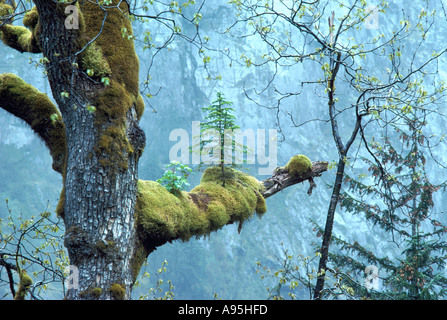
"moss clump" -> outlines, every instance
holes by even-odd
[[[29,290],[33,282],[31,278],[27,273],[26,270],[20,270],[20,280],[18,290],[17,290],[15,295],[14,300],[24,300],[26,294]]]
[[[305,173],[310,171],[312,168],[312,163],[309,158],[303,155],[294,155],[289,161],[285,167],[286,170],[292,175],[301,175]]]
[[[38,12],[36,7],[33,7],[31,10],[26,13],[23,19],[23,25],[31,30],[34,30],[37,26],[39,22],[39,17]]]
[[[99,299],[101,295],[103,290],[101,288],[97,287],[93,288],[91,288],[83,291],[79,293],[79,296],[82,297],[91,297],[95,299]]]
[[[123,300],[125,297],[125,289],[123,285],[115,283],[113,283],[109,289],[109,291],[113,297],[117,300]]]
[[[143,98],[139,93],[135,106],[135,108],[137,115],[138,120],[140,120],[143,114],[145,109],[145,106]]]
[[[211,167],[206,169],[202,177],[200,185],[193,189],[191,192],[201,192],[207,194],[211,199],[210,203],[219,202],[223,204],[226,212],[230,217],[230,221],[242,221],[248,219],[254,212],[261,214],[266,212],[265,200],[260,193],[262,187],[259,181],[252,176],[231,168],[225,168],[225,178],[226,180],[225,187],[222,187],[222,172],[220,167]]]
[[[261,215],[267,212],[267,207],[265,199],[260,195],[257,202],[256,206],[255,211],[258,215]]]
[[[255,212],[260,215],[266,212],[265,200],[261,194],[261,184],[255,178],[234,169],[226,168],[225,176],[227,180],[225,187],[222,186],[221,167],[212,167],[205,171],[200,184],[190,192],[183,192],[178,196],[173,195],[158,183],[151,181],[138,181],[138,190],[136,210],[137,229],[148,251],[166,242],[178,239],[187,240],[194,236],[202,236],[219,229],[228,223],[242,222],[252,216]]]
[[[130,262],[131,266],[132,278],[135,282],[140,272],[142,266],[146,260],[150,252],[147,251],[144,245],[140,242],[138,242],[138,244],[136,248],[135,247],[135,252]]]
[[[34,7],[25,14],[23,21],[25,27],[17,26],[6,24],[0,27],[0,35],[2,40],[6,45],[15,49],[21,52],[25,52],[40,53],[41,51],[39,44],[40,30],[38,14],[37,9]],[[0,16],[3,16],[9,12],[13,12],[12,6],[0,4]]]
[[[136,207],[137,218],[137,222],[140,232],[147,241],[156,245],[179,238],[186,240],[190,238],[193,233],[205,233],[209,228],[209,222],[204,213],[200,211],[188,193],[182,192],[178,197],[169,192],[168,190],[158,183],[153,181],[146,181],[138,180],[138,191]]]
[[[132,29],[131,20],[128,14],[128,6],[126,2],[118,0],[112,0],[107,11],[107,17],[103,24],[103,19],[98,19],[98,15],[103,16],[103,9],[95,2],[87,1],[80,3],[80,7],[85,25],[85,30],[86,40],[90,40],[96,37],[103,29],[103,31],[95,41],[96,48],[100,48],[104,57],[111,69],[111,80],[114,80],[127,89],[129,95],[130,93],[136,102],[139,92],[139,61],[135,51],[134,42],[123,36],[122,31],[125,27],[127,35],[132,35]]]
[[[32,35],[31,31],[24,27],[20,26],[5,25],[1,27],[1,38],[4,44],[21,52],[29,52],[30,48],[29,43],[30,45]]]
[[[10,5],[6,4],[2,1],[0,1],[0,17],[4,17],[10,15],[14,12],[14,8]],[[2,21],[0,18],[0,22]]]
[[[91,77],[95,78],[99,80],[103,77],[107,77],[111,75],[111,70],[109,65],[107,61],[104,57],[101,47],[99,47],[93,42],[85,48],[85,50],[81,53],[79,66],[83,71],[87,72],[88,69],[92,71]]]
[[[97,287],[90,289],[90,295],[93,297],[98,298],[100,297],[102,293],[102,289],[98,287]]]

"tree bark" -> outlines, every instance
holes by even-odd
[[[64,243],[68,251],[70,263],[78,269],[77,290],[71,288],[67,295],[67,299],[128,299],[135,279],[130,267],[135,251],[136,234],[134,226],[134,213],[137,189],[138,161],[145,143],[144,134],[138,125],[139,116],[137,108],[138,86],[138,63],[132,42],[121,37],[121,28],[126,27],[128,34],[132,32],[130,23],[122,13],[127,11],[126,5],[123,1],[119,11],[116,7],[104,8],[95,4],[85,3],[79,6],[79,30],[65,28],[65,5],[57,5],[54,1],[36,1],[41,29],[40,43],[43,54],[48,59],[47,72],[53,95],[58,103],[65,123],[67,154],[65,165],[63,199],[61,214],[64,219],[66,234]],[[86,51],[89,44],[96,37],[95,46],[103,49],[98,58],[102,64],[110,64],[109,87],[86,75],[86,69],[82,70],[82,51]],[[124,66],[117,62],[112,50],[123,56]],[[86,106],[94,106],[97,111],[91,112]],[[127,80],[127,73],[137,76]],[[114,41],[122,46],[111,47]],[[124,70],[127,66],[134,70]],[[116,99],[107,99],[110,95]],[[118,96],[127,98],[119,100]],[[136,82],[136,88],[131,87]]]
[[[136,236],[134,228],[134,207],[135,207],[138,160],[136,155],[129,156],[127,170],[117,170],[113,167],[103,167],[100,163],[98,157],[91,155],[95,145],[94,133],[91,129],[92,121],[89,114],[74,120],[74,125],[68,127],[75,134],[67,136],[68,149],[79,152],[69,152],[67,160],[67,172],[65,180],[65,196],[64,219],[66,227],[66,235],[64,243],[68,250],[71,264],[75,265],[79,270],[79,292],[87,292],[93,288],[102,288],[103,294],[98,298],[112,298],[109,291],[113,284],[122,285],[125,290],[125,298],[130,297],[131,286],[135,280],[129,270],[130,260],[134,254]],[[67,297],[75,299],[78,295],[72,291]]]
[[[355,124],[349,140],[344,144],[340,135],[335,107],[336,101],[334,96],[335,88],[335,83],[340,66],[342,63],[341,56],[341,52],[332,51],[330,58],[331,76],[328,82],[328,98],[329,116],[331,124],[333,138],[339,154],[339,158],[337,167],[337,171],[330,203],[329,206],[323,239],[320,251],[320,256],[317,280],[314,292],[314,299],[321,300],[324,286],[327,268],[327,264],[329,257],[329,248],[332,236],[332,232],[336,208],[340,199],[340,195],[345,169],[348,153],[351,146],[355,140],[361,127],[362,117],[359,113],[358,108],[359,103],[357,103]],[[356,102],[359,102],[364,93],[362,93]]]
[[[338,203],[344,174],[345,166],[345,162],[343,158],[340,158],[338,164],[336,178],[332,194],[328,211],[322,243],[320,250],[321,257],[319,261],[318,273],[317,280],[314,292],[314,299],[320,300],[325,281],[327,266],[328,259],[329,255],[329,248],[332,236],[332,231],[333,227],[336,208]]]

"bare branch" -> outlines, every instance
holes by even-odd
[[[321,176],[323,172],[327,171],[328,167],[328,162],[320,161],[312,162],[312,170],[301,175],[293,175],[289,173],[286,169],[281,167],[276,169],[271,177],[267,179],[262,182],[265,188],[265,191],[261,192],[262,196],[266,198],[270,197],[286,188],[305,181],[308,180],[310,184],[310,187],[308,193],[311,194],[316,185],[313,178]]]

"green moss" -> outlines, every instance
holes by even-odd
[[[119,168],[123,169],[127,169],[128,164],[126,160],[129,154],[133,152],[133,148],[131,146],[123,129],[115,126],[111,126],[104,130],[103,134],[100,136],[96,146],[95,147],[95,151],[98,155],[103,156],[100,160],[103,166],[107,166],[118,165]]]
[[[140,95],[138,95],[137,102],[136,100],[135,107],[136,111],[138,120],[140,120],[144,112],[145,108],[145,104],[142,96]]]
[[[138,192],[135,212],[140,238],[144,241],[147,251],[166,242],[178,239],[187,240],[194,236],[200,236],[207,235],[211,232],[217,230],[230,223],[241,222],[249,218],[255,213],[262,214],[266,212],[265,200],[261,194],[261,184],[254,177],[230,168],[226,169],[225,175],[227,180],[224,188],[221,182],[221,169],[216,166],[205,171],[200,184],[190,192],[183,192],[178,196],[173,195],[158,183],[151,181],[138,181]]]
[[[23,21],[25,27],[6,24],[0,27],[0,35],[3,42],[8,46],[17,50],[21,52],[25,52],[40,53],[41,51],[39,45],[40,29],[37,9],[34,7],[25,14]],[[0,16],[2,16],[2,11],[10,11],[12,7],[5,5],[0,4]]]
[[[14,8],[11,5],[5,4],[2,2],[0,2],[0,17],[8,16],[14,12]],[[0,20],[1,22],[1,18]]]
[[[81,297],[91,297],[95,299],[98,299],[101,295],[103,290],[101,288],[97,287],[93,288],[90,288],[80,292],[79,295]]]
[[[100,297],[102,293],[102,289],[98,287],[91,289],[91,291],[90,292],[93,297],[98,298]]]
[[[37,26],[39,21],[39,17],[38,12],[36,7],[33,7],[31,10],[26,13],[23,19],[23,25],[31,30],[34,30]]]
[[[112,0],[107,9],[107,17],[103,25],[103,19],[98,19],[98,15],[103,15],[103,9],[95,2],[87,1],[78,3],[82,14],[82,23],[85,27],[83,34],[78,45],[81,50],[89,41],[94,40],[80,56],[80,66],[84,71],[93,70],[93,78],[99,80],[103,77],[109,78],[109,85],[104,85],[91,103],[96,108],[95,115],[98,132],[98,141],[95,151],[100,163],[105,167],[114,167],[126,170],[129,154],[133,152],[132,147],[126,135],[127,115],[131,109],[135,108],[138,120],[142,116],[144,109],[144,103],[139,93],[139,61],[135,51],[134,42],[123,36],[121,30],[127,29],[127,36],[132,34],[131,20],[128,14],[128,6],[126,2],[117,0]],[[115,138],[115,142],[110,140]]]
[[[138,193],[136,206],[137,220],[138,225],[147,240],[155,243],[169,241],[179,238],[186,240],[190,238],[193,232],[205,233],[208,228],[209,223],[207,218],[199,210],[186,192],[182,192],[179,197],[175,196],[158,183],[153,181],[146,181],[138,180]]]
[[[113,283],[109,289],[109,291],[115,299],[119,300],[123,300],[125,296],[125,289],[123,285],[115,283]]]
[[[27,273],[26,270],[20,270],[20,275],[19,273],[20,280],[18,288],[15,295],[14,300],[24,300],[26,294],[29,290],[33,282],[31,278]]]
[[[40,92],[31,85],[22,80],[21,78],[13,74],[2,74],[0,77],[0,99],[3,103],[2,108],[14,115],[23,120],[42,138],[49,149],[53,159],[53,169],[62,174],[65,166],[66,144],[65,131],[65,126],[62,121],[52,122],[50,117],[55,113],[59,119],[63,119],[58,109],[51,101],[47,95]]]
[[[20,26],[5,25],[1,27],[2,38],[4,44],[17,50],[21,52],[28,51],[29,47],[28,46],[32,35],[31,31],[24,27]]]
[[[259,214],[265,213],[265,200],[260,193],[261,189],[261,185],[259,181],[253,177],[240,171],[229,168],[225,168],[225,173],[226,183],[224,188],[221,184],[222,178],[221,168],[217,167],[207,168],[202,177],[200,185],[193,189],[191,192],[202,192],[211,197],[212,201],[217,201],[223,204],[231,221],[242,221],[247,219],[255,212]]]
[[[255,209],[257,214],[260,215],[261,215],[267,212],[267,207],[265,199],[264,199],[261,194],[258,198],[257,204]]]
[[[26,270],[22,270],[20,280],[21,284],[26,288],[31,286],[33,282],[31,278],[27,273]]]
[[[94,73],[90,76],[99,80],[103,77],[107,77],[111,75],[111,70],[109,65],[106,59],[104,58],[101,47],[98,47],[95,43],[91,43],[80,55],[80,61],[79,65],[81,70],[87,72],[87,70],[90,70]]]
[[[129,109],[133,104],[133,99],[123,86],[119,85],[117,82],[112,82],[101,94],[97,96],[94,102],[96,109],[95,115],[97,125],[101,127],[105,122],[108,126],[100,130],[99,135],[98,142],[95,147],[95,151],[103,166],[114,166],[123,169],[127,169],[127,162],[129,154],[134,151],[125,132],[126,116]]]
[[[210,230],[216,230],[227,224],[230,220],[230,216],[227,212],[226,208],[221,202],[217,201],[214,201],[209,204],[206,212],[208,218],[210,222]]]
[[[132,273],[132,278],[134,282],[137,278],[140,272],[142,266],[146,260],[150,252],[147,251],[144,245],[140,242],[138,242],[136,249],[135,247],[135,252],[131,259],[130,264],[131,268],[130,269]]]
[[[294,155],[289,161],[285,167],[286,170],[292,175],[301,175],[311,170],[312,168],[312,163],[309,158],[303,155]]]
[[[135,102],[139,94],[139,61],[135,51],[134,43],[126,37],[123,37],[121,29],[125,28],[128,35],[133,35],[131,21],[126,13],[128,9],[127,3],[119,0],[113,0],[109,7],[119,5],[119,8],[111,8],[107,9],[107,17],[103,26],[103,19],[98,19],[98,14],[103,12],[96,2],[85,1],[80,6],[86,26],[85,33],[89,40],[97,36],[99,32],[103,29],[103,31],[95,41],[96,48],[101,48],[104,57],[111,69],[111,79],[123,86],[133,97]]]
[[[32,33],[27,30],[19,31],[17,30],[19,29],[15,29],[15,31],[21,33],[21,34],[18,38],[18,42],[21,47],[24,48],[27,52],[31,51],[31,43]]]

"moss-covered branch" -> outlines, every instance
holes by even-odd
[[[263,181],[264,190],[262,193],[263,197],[267,198],[288,187],[308,180],[310,184],[308,191],[309,196],[316,186],[313,178],[318,177],[324,172],[327,171],[328,163],[323,161],[312,162],[306,157],[302,155],[297,155],[292,157],[286,166],[275,169],[271,177]]]
[[[9,23],[9,20],[4,19],[9,16],[14,12],[14,8],[10,4],[6,4],[5,1],[0,1],[0,37],[3,43],[8,46],[21,52],[42,53],[39,45],[40,29],[38,13],[35,7],[26,13],[23,20],[24,27],[20,26],[15,26]]]
[[[29,124],[33,130],[45,143],[49,149],[53,159],[53,169],[59,173],[63,173],[66,150],[65,127],[58,109],[51,101],[47,95],[39,91],[16,75],[7,73],[9,74],[0,74],[0,107]]]
[[[311,163],[307,157],[295,155],[285,167],[276,169],[273,177],[261,182],[249,175],[233,169],[227,168],[225,173],[226,181],[225,187],[222,186],[222,173],[220,167],[211,167],[205,171],[200,184],[189,192],[183,192],[178,196],[173,195],[157,182],[149,181],[139,181],[136,211],[138,233],[142,241],[146,254],[167,242],[179,239],[185,241],[194,236],[198,237],[209,234],[230,223],[239,223],[239,227],[254,214],[263,215],[267,210],[265,199],[286,187],[307,180],[311,181],[311,188],[315,187],[312,178],[318,176],[327,169],[327,162],[317,162]]]
[[[226,179],[226,186],[222,187],[221,176],[221,169],[213,166],[205,171],[200,184],[189,192],[183,192],[178,196],[173,195],[157,182],[139,180],[136,210],[138,231],[144,245],[148,252],[167,242],[179,239],[186,241],[194,236],[198,237],[209,234],[221,228],[225,225],[237,222],[241,224],[255,213],[262,214],[266,212],[265,201],[261,194],[262,184],[254,178],[244,173],[228,168],[225,173]]]
[[[15,8],[17,7],[15,1],[13,0],[0,0],[0,25],[12,22],[14,14]]]
[[[27,273],[26,270],[21,269],[19,273],[20,279],[19,285],[14,297],[14,300],[25,300],[25,297],[29,290],[33,282],[31,278]]]

